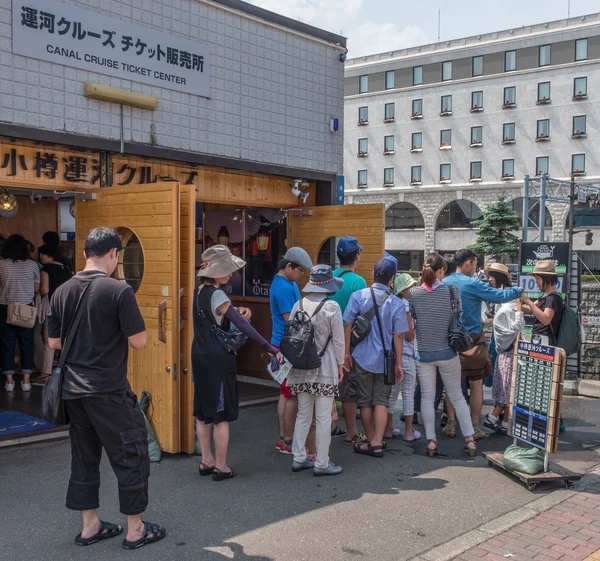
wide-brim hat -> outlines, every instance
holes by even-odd
[[[555,271],[555,265],[553,261],[549,260],[545,260],[539,261],[535,264],[534,270],[527,276],[544,275],[559,276]]]
[[[486,267],[485,271],[488,276],[490,272],[496,272],[505,275],[510,281],[511,275],[510,271],[507,266],[501,263],[493,263]]]
[[[344,279],[333,276],[332,268],[328,265],[316,265],[310,269],[310,280],[304,288],[303,293],[327,293],[331,294],[336,292],[341,289],[344,283]]]
[[[394,292],[397,296],[404,290],[413,286],[417,284],[417,282],[409,273],[403,273],[396,276],[394,282]]]
[[[203,252],[201,257],[203,262],[197,277],[218,278],[224,277],[244,267],[246,264],[244,260],[233,255],[227,246],[221,245],[214,245]]]

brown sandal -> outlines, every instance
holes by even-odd
[[[367,438],[364,434],[360,433],[356,433],[351,439],[344,439],[344,444],[352,445],[356,444],[360,444],[367,443]]]
[[[474,440],[469,440],[465,442],[464,450],[470,457],[474,457],[476,455],[477,449],[476,444]]]
[[[427,443],[426,452],[429,457],[434,457],[438,455],[437,440],[435,439],[429,439]],[[432,448],[428,445],[433,442],[436,445]]]
[[[214,467],[210,467],[203,462],[199,464],[199,475],[202,476],[207,476],[212,475],[215,469]]]

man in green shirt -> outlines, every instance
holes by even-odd
[[[344,286],[330,298],[339,304],[343,314],[353,292],[367,288],[366,280],[355,272],[360,260],[360,253],[363,249],[355,238],[348,236],[339,239],[337,247],[337,255],[341,266],[333,272],[334,276],[343,278]],[[353,365],[350,371],[345,376],[339,388],[347,431],[346,437],[344,442],[348,444],[354,444],[366,441],[365,436],[358,432],[356,421],[357,401],[356,390],[356,374]]]

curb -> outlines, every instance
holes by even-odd
[[[536,499],[526,505],[501,516],[455,538],[441,545],[434,547],[419,554],[407,561],[450,561],[466,551],[496,536],[505,532],[511,528],[529,520],[554,507],[575,495],[588,489],[594,485],[590,480],[595,475],[600,475],[600,464],[595,466],[582,478],[577,490],[560,489]]]

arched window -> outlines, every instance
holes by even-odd
[[[410,203],[399,202],[393,205],[386,211],[386,219],[385,230],[407,230],[424,229],[425,226],[423,216],[416,206]]]
[[[443,208],[438,217],[436,225],[436,230],[454,229],[452,228],[463,229],[473,229],[474,227],[472,223],[482,217],[482,212],[478,206],[470,201],[466,200],[457,200],[450,203]]]
[[[539,224],[540,209],[539,204],[539,198],[530,198],[529,203],[529,218],[530,218],[528,226],[530,228],[536,228]],[[520,197],[510,202],[512,209],[519,218],[521,226],[523,226],[523,197]],[[545,227],[548,228],[552,227],[552,218],[548,208],[546,206],[545,219]]]
[[[317,259],[317,264],[326,264],[331,266],[334,271],[339,265],[339,261],[336,252],[338,237],[331,237],[326,240],[322,245],[319,251]]]

